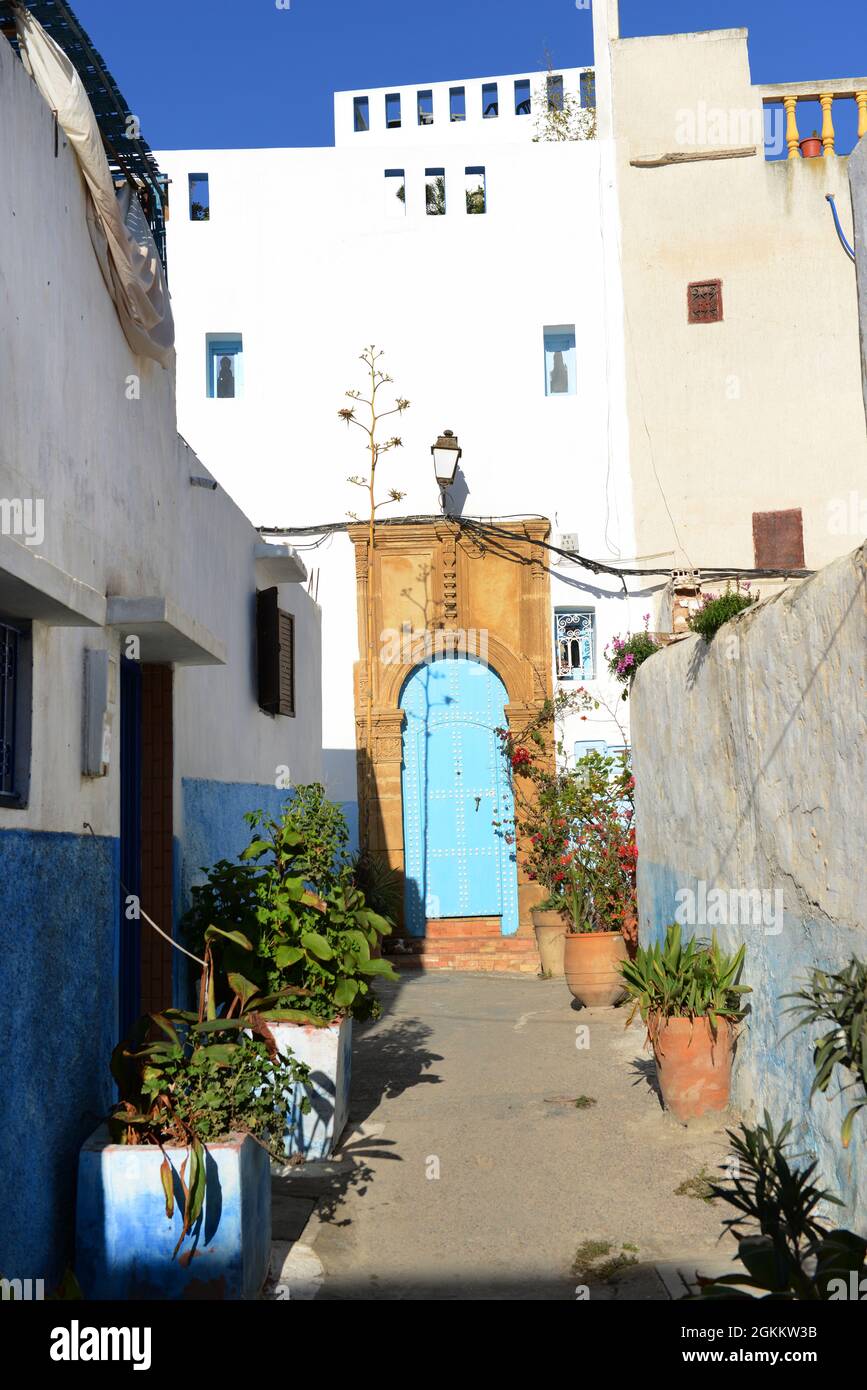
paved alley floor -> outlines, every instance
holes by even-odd
[[[625,1029],[625,1009],[578,1011],[563,981],[500,975],[434,973],[407,976],[383,989],[384,1017],[355,1031],[350,1125],[333,1162],[302,1165],[274,1181],[275,1242],[287,1261],[288,1296],[325,1299],[576,1299],[586,1287],[592,1299],[665,1299],[682,1293],[677,1270],[713,1272],[734,1268],[731,1238],[720,1243],[721,1217],[731,1213],[695,1195],[725,1160],[728,1148],[723,1126],[681,1127],[662,1111],[640,1021]]]

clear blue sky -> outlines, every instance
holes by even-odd
[[[109,66],[154,149],[331,144],[333,136],[331,97],[333,90],[431,82],[544,68],[547,49],[558,67],[592,62],[591,15],[570,0],[291,0],[290,10],[278,10],[274,0],[176,0],[139,4],[132,0],[72,0],[73,6]],[[867,2],[863,0],[621,0],[622,33],[632,35],[744,26],[751,30],[750,54],[754,81],[769,83],[867,74]]]

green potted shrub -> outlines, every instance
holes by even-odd
[[[105,1124],[84,1144],[79,1157],[76,1220],[76,1271],[84,1296],[91,1299],[257,1298],[269,1269],[271,1237],[270,1154],[281,1155],[293,1091],[308,1080],[308,1069],[281,1051],[272,1032],[260,1016],[220,1017],[218,1010],[219,979],[214,960],[214,943],[227,941],[224,933],[210,926],[205,935],[198,1011],[171,1010],[143,1017],[112,1056],[112,1071],[120,1098]],[[251,943],[233,932],[233,945],[251,951]]]
[[[683,943],[679,924],[668,927],[664,942],[638,948],[635,959],[621,964],[622,978],[633,1005],[628,1022],[640,1011],[654,1055],[659,1086],[665,1107],[682,1123],[724,1109],[728,1106],[736,1025],[743,1016],[740,996],[751,991],[739,982],[745,956],[744,943],[732,956],[722,952],[714,935],[710,943],[690,939]]]
[[[328,800],[320,784],[298,787],[279,820],[259,811],[246,816],[254,837],[236,862],[221,861],[208,872],[206,883],[194,888],[186,925],[190,941],[199,942],[212,923],[229,933],[240,932],[253,944],[251,953],[229,939],[225,954],[226,978],[220,1002],[229,1016],[254,1013],[264,1017],[278,1042],[310,1067],[311,1078],[305,1092],[310,1108],[302,1113],[303,1088],[297,1087],[285,1135],[285,1156],[328,1157],[345,1125],[350,1100],[352,1022],[378,1016],[380,1008],[372,987],[376,979],[397,979],[392,966],[378,954],[382,937],[391,931],[391,922],[369,906],[357,883],[348,850],[348,830],[340,808]]]

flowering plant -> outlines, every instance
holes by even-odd
[[[545,704],[537,717],[518,732],[502,729],[497,732],[510,769],[515,808],[514,821],[501,828],[509,844],[520,841],[529,878],[547,891],[543,906],[560,912],[574,932],[619,931],[634,935],[636,858],[633,800],[634,782],[627,753],[608,755],[592,750],[571,766],[561,764],[566,750],[555,738],[556,720],[572,710],[600,707],[582,687],[576,693],[560,695]],[[555,744],[561,765],[554,763]]]
[[[644,631],[628,634],[624,637],[614,636],[611,642],[605,649],[609,672],[626,687],[622,699],[628,699],[628,684],[642,662],[655,652],[660,650],[660,645],[650,634],[648,630],[650,614],[643,616]]]
[[[750,593],[750,581],[736,580],[735,589],[728,582],[724,594],[706,593],[701,596],[700,608],[688,618],[689,629],[705,637],[705,642],[710,642],[719,628],[733,617],[758,602],[760,594]]]

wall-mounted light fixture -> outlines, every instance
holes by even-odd
[[[433,458],[436,478],[442,494],[454,484],[458,464],[463,454],[457,438],[452,431],[446,429],[431,448]]]

